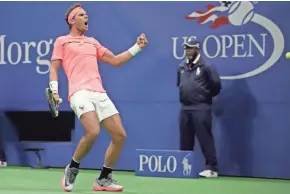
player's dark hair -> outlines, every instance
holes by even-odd
[[[71,29],[71,25],[69,24],[68,17],[71,12],[76,8],[79,7],[83,8],[81,4],[79,3],[78,3],[71,5],[67,10],[67,11],[65,15],[65,20],[68,25],[69,25],[69,29]]]

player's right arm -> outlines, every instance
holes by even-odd
[[[60,67],[62,63],[63,57],[63,49],[62,45],[61,38],[57,38],[54,44],[54,47],[52,55],[50,68],[49,77],[49,86],[54,95],[55,99],[55,100],[59,101],[58,81],[58,72]]]
[[[62,61],[58,59],[59,60],[55,60],[51,61],[49,76],[49,86],[54,95],[55,100],[58,101],[59,101],[58,86],[58,72],[61,65],[61,63]]]

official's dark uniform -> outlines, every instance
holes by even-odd
[[[177,85],[179,88],[181,107],[180,118],[180,150],[192,150],[194,147],[194,139],[196,135],[201,147],[204,156],[206,160],[206,168],[209,170],[217,171],[217,164],[216,153],[212,131],[212,117],[211,112],[212,98],[220,93],[221,88],[221,84],[219,76],[217,72],[213,66],[207,64],[199,54],[196,64],[189,64],[185,63],[180,65],[178,69],[178,74]]]
[[[6,158],[3,146],[3,143],[0,137],[0,161],[6,161]]]

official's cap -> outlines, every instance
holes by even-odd
[[[192,38],[188,40],[187,41],[187,42],[183,44],[184,48],[185,49],[189,47],[190,48],[200,48],[200,42],[193,38]]]

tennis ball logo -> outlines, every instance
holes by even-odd
[[[254,6],[252,2],[248,1],[236,1],[231,4],[228,10],[228,19],[230,23],[234,26],[241,26],[251,22],[261,26],[267,31],[273,39],[274,47],[272,52],[269,58],[262,64],[257,68],[253,70],[246,73],[237,75],[229,76],[221,76],[221,79],[228,79],[228,80],[248,78],[259,74],[267,70],[271,67],[276,64],[283,52],[284,48],[284,38],[283,34],[277,25],[271,21],[271,20],[264,16],[254,12]]]
[[[195,11],[185,17],[188,19],[202,18],[201,20],[197,20],[199,24],[205,24],[209,22],[215,23],[210,28],[215,29],[225,24],[231,24],[233,27],[238,28],[246,24],[255,24],[263,28],[267,31],[270,37],[272,37],[273,43],[273,49],[269,57],[266,61],[261,61],[261,64],[256,68],[248,72],[236,75],[225,76],[221,76],[221,79],[230,80],[249,78],[250,77],[255,76],[267,70],[277,63],[280,58],[284,52],[283,52],[285,44],[284,38],[283,34],[278,26],[267,17],[256,12],[254,12],[254,2],[246,1],[240,1],[230,2],[230,3],[222,1],[219,6],[210,6],[211,8],[208,7],[206,12]],[[214,14],[217,12],[225,12],[229,13],[225,21],[225,17],[220,17]],[[253,31],[253,33],[257,33],[257,31]]]
[[[229,21],[232,25],[239,26],[243,25],[251,21],[254,15],[254,7],[252,3],[247,1],[236,1],[238,2],[234,2],[230,5],[228,13],[229,13],[228,17]]]

